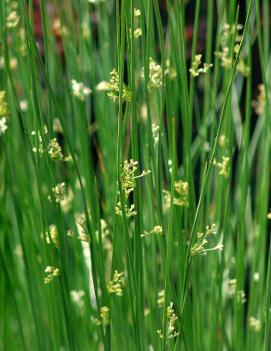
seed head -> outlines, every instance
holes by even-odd
[[[157,299],[157,304],[159,308],[162,308],[164,306],[165,302],[165,290],[162,290],[158,292]]]
[[[189,204],[188,200],[189,190],[189,186],[188,182],[187,182],[180,180],[179,181],[175,181],[174,186],[175,192],[176,190],[177,195],[174,199],[173,202],[175,205],[187,207]]]
[[[134,189],[136,185],[135,180],[135,174],[137,170],[137,168],[138,162],[132,159],[128,162],[127,160],[124,161],[123,170],[121,176],[121,182],[122,188],[124,192],[126,199],[127,199],[129,195]]]
[[[217,162],[215,158],[213,162],[213,163],[219,170],[218,174],[221,175],[226,178],[230,175],[229,174],[230,158],[227,156],[223,156],[222,158],[222,162]]]
[[[63,155],[62,152],[61,147],[58,142],[56,138],[54,138],[50,140],[47,150],[48,150],[48,153],[51,159],[55,161],[58,161],[63,159]]]
[[[252,106],[254,109],[256,114],[259,115],[263,115],[265,109],[266,101],[266,96],[265,89],[263,84],[260,84],[258,87],[258,94],[257,99],[252,101]]]
[[[57,184],[56,186],[52,188],[52,190],[55,202],[59,203],[63,200],[66,193],[66,186],[64,182]]]
[[[160,88],[162,87],[163,75],[163,71],[161,66],[158,63],[157,64],[151,56],[149,59],[149,75],[148,88],[150,92],[158,88]],[[141,75],[143,79],[145,77],[144,68],[142,69],[142,73]]]
[[[71,290],[70,293],[71,301],[76,305],[79,310],[82,310],[84,306],[85,302],[84,299],[85,295],[85,291],[83,290]]]
[[[171,302],[169,306],[167,308],[167,333],[166,338],[171,339],[176,337],[180,334],[179,333],[177,330],[177,326],[176,326],[178,318],[175,312],[173,302]],[[161,329],[160,328],[157,332],[160,338],[163,338],[164,336],[162,333]]]
[[[102,308],[101,306],[100,313],[100,318],[102,326],[105,326],[109,324],[109,308],[107,306],[103,306]]]
[[[161,234],[163,233],[162,226],[158,225],[157,225],[153,227],[154,228],[149,231],[144,231],[140,236],[140,237],[144,237],[151,236],[153,234],[163,235]]]
[[[1,119],[0,117],[0,136],[4,134],[8,128],[7,124],[7,120],[6,117],[2,117]]]
[[[45,231],[45,239],[48,244],[53,243],[53,245],[57,248],[59,247],[58,234],[57,226],[55,224],[51,224],[48,229],[48,230]]]
[[[141,13],[140,9],[134,8],[134,15],[135,17],[139,17],[141,14]]]
[[[15,28],[18,24],[20,19],[19,16],[15,10],[13,11],[7,16],[6,21],[6,26],[8,29]]]
[[[0,117],[7,117],[8,113],[8,108],[6,100],[6,92],[4,91],[0,91]]]
[[[197,233],[197,239],[196,243],[192,246],[190,254],[192,255],[190,256],[201,255],[206,255],[208,252],[213,251],[220,251],[220,253],[223,249],[223,244],[219,242],[216,246],[209,248],[205,248],[208,243],[209,238],[211,235],[215,235],[217,231],[216,229],[216,225],[212,223],[211,227],[207,225],[204,233],[201,232]]]
[[[45,273],[48,275],[44,278],[44,283],[47,284],[51,282],[54,278],[59,276],[60,274],[59,268],[51,266],[47,266],[45,269]]]
[[[258,319],[254,317],[249,317],[249,324],[250,328],[256,332],[259,332],[261,329],[261,321]]]
[[[81,82],[78,82],[74,79],[72,79],[71,82],[72,94],[77,98],[82,101],[84,101],[87,96],[91,94],[92,90],[86,86]]]
[[[140,38],[138,37],[142,36],[142,29],[140,28],[138,28],[134,30],[134,37],[136,38]]]
[[[110,72],[111,78],[110,80],[107,84],[107,95],[115,102],[119,100],[120,92],[119,79],[119,75],[116,69],[115,68]],[[128,88],[124,82],[122,85],[122,97],[123,101],[131,101],[132,98],[130,90]]]
[[[112,280],[109,281],[107,285],[107,287],[109,294],[114,294],[118,296],[122,296],[123,295],[124,281],[124,274],[123,272],[119,273],[116,269],[115,271]]]
[[[242,304],[244,304],[246,301],[246,296],[244,290],[240,290],[238,291],[237,291],[236,295],[237,303]]]
[[[197,54],[196,56],[195,54],[194,60],[192,64],[192,66],[189,70],[190,73],[193,78],[194,78],[200,75],[201,73],[206,74],[210,71],[208,70],[213,66],[212,64],[204,63],[202,68],[201,66],[200,68],[202,57],[202,55],[201,54]]]

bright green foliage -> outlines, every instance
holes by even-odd
[[[270,97],[270,0],[242,1],[240,10],[236,0],[164,0],[39,0],[40,8],[30,0],[1,0],[0,5],[0,350],[11,351],[123,350],[127,351],[166,350],[201,351],[271,351],[270,297],[271,289],[270,212],[269,204],[271,128]]]

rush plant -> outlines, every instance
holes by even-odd
[[[61,0],[1,0],[0,5],[0,350],[11,351],[32,350],[81,351],[92,350],[159,351],[172,350],[195,351],[271,351],[271,299],[270,180],[271,151],[270,70],[270,0],[222,0]]]

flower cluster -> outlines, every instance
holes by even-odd
[[[153,123],[152,126],[152,134],[155,146],[159,141],[159,125],[157,125]]]
[[[173,204],[177,206],[186,207],[190,206],[189,205],[188,197],[189,195],[189,183],[181,180],[179,180],[174,182],[174,188],[175,192],[173,200]],[[169,191],[164,189],[163,191],[164,201],[164,206],[166,210],[170,207],[171,199],[171,195]]]
[[[157,305],[160,309],[161,308],[164,306],[165,302],[165,291],[164,289],[160,291],[159,290],[157,297]]]
[[[227,138],[226,138],[225,134],[222,134],[219,136],[218,143],[221,148],[225,147],[228,142]]]
[[[10,12],[6,19],[6,27],[9,29],[16,28],[19,23],[20,18],[16,10]]]
[[[62,160],[63,160],[63,155],[61,147],[58,142],[56,138],[52,138],[54,139],[51,139],[47,148],[48,152],[49,155],[51,159],[55,161]]]
[[[192,61],[192,66],[189,70],[190,73],[193,78],[197,77],[198,76],[202,73],[203,74],[207,74],[212,66],[214,65],[212,64],[204,63],[202,68],[201,66],[200,68],[202,58],[202,54],[198,54],[196,55],[195,55],[193,63]]]
[[[134,30],[134,37],[136,38],[140,38],[138,37],[142,36],[142,29],[140,28],[138,28]]]
[[[155,226],[154,227],[154,228],[149,231],[143,231],[143,233],[139,236],[142,237],[146,237],[151,235],[154,234],[162,235],[163,232],[162,227],[163,226],[157,225]]]
[[[217,52],[216,55],[220,58],[221,64],[222,67],[227,68],[231,66],[232,62],[232,60],[229,55],[229,48],[227,47],[223,47],[220,52]]]
[[[118,296],[122,296],[123,294],[123,290],[125,282],[124,277],[124,273],[122,272],[119,273],[116,269],[113,276],[113,278],[108,282],[107,287],[109,295],[110,294],[114,294]]]
[[[223,249],[223,245],[222,243],[218,243],[215,247],[210,248],[206,248],[206,245],[211,235],[215,235],[216,233],[216,225],[212,224],[210,228],[207,224],[205,233],[199,232],[197,234],[197,239],[196,243],[192,247],[190,252],[191,256],[200,255],[205,255],[209,252],[212,251],[222,251]]]
[[[243,304],[246,302],[246,298],[244,290],[237,290],[237,279],[235,278],[231,278],[233,279],[229,279],[227,283],[227,294],[229,298],[235,298],[237,303],[239,304]]]
[[[8,108],[6,100],[6,92],[4,91],[0,91],[0,135],[4,134],[6,131],[8,127],[7,124]]]
[[[137,23],[139,18],[141,14],[141,11],[138,9],[134,8],[134,14],[135,20],[135,24],[137,25],[140,23]],[[136,38],[140,38],[138,37],[142,36],[142,29],[139,27],[135,29],[133,34],[134,34],[135,39]],[[132,31],[130,27],[130,34],[131,36],[131,31]]]
[[[249,324],[250,328],[256,332],[259,332],[261,329],[261,321],[258,319],[254,317],[249,317]]]
[[[71,290],[70,293],[71,300],[79,310],[80,311],[82,311],[83,308],[85,303],[84,299],[85,293],[85,291],[83,290]]]
[[[119,100],[120,94],[119,75],[116,69],[115,68],[110,72],[111,77],[109,82],[107,82],[107,95],[115,102]],[[131,93],[126,84],[123,81],[122,86],[122,100],[125,101],[131,101],[132,99]]]
[[[226,178],[229,176],[229,170],[230,158],[226,156],[223,156],[222,158],[222,162],[217,162],[215,158],[213,162],[213,163],[219,170],[218,174],[221,175]]]
[[[136,178],[135,174],[137,170],[138,162],[132,159],[128,162],[127,160],[124,161],[122,174],[121,175],[121,183],[123,191],[124,191],[125,197],[127,199],[129,195],[134,189],[136,185],[135,178],[136,180]]]
[[[240,48],[240,44],[242,37],[241,32],[244,27],[240,24],[236,24],[230,25],[227,23],[225,23],[222,28],[222,31],[220,37],[220,51],[214,53],[219,57],[222,68],[227,68],[231,67],[233,63],[233,59],[235,59],[239,52]],[[237,71],[241,73],[242,75],[246,77],[249,75],[250,71],[249,67],[246,64],[243,57],[240,54],[239,60],[237,66]],[[228,45],[230,40],[234,40],[234,44],[233,57],[231,57],[230,49]]]
[[[134,17],[140,17],[141,13],[140,9],[134,8]]]
[[[108,84],[107,82],[103,80],[104,81],[101,81],[96,85],[95,90],[98,92],[103,92],[108,90]]]
[[[47,284],[51,282],[54,278],[59,276],[60,275],[60,271],[59,268],[51,266],[47,266],[45,269],[45,273],[48,275],[44,278],[44,283]]]
[[[109,324],[109,315],[110,309],[106,306],[102,306],[100,309],[100,313],[99,318],[92,317],[91,319],[94,324],[98,326],[103,325],[101,326],[105,326]]]
[[[163,70],[160,64],[159,64],[151,57],[149,57],[149,75],[148,88],[149,92],[151,92],[156,89],[162,87],[163,83],[163,78],[167,76],[168,76],[168,78],[172,80],[176,78],[177,77],[177,73],[175,69],[171,66],[170,61],[168,58],[166,61],[166,67],[164,71]],[[145,77],[144,66],[141,71],[141,76],[144,80]]]
[[[231,298],[235,295],[236,291],[237,281],[235,278],[228,280],[227,293],[229,297],[230,298]]]
[[[20,109],[24,112],[26,112],[28,109],[28,101],[24,99],[22,100],[21,100],[19,104],[20,104]]]
[[[32,136],[35,137],[35,146],[33,146],[32,150],[35,154],[36,153],[38,152],[41,156],[42,155],[47,151],[49,157],[54,161],[61,161],[68,162],[72,160],[71,155],[64,157],[61,146],[59,144],[56,138],[55,137],[50,140],[48,144],[45,142],[45,138],[43,138],[39,130],[37,133],[34,129],[31,133]],[[60,127],[62,132],[60,121],[57,127],[56,128],[56,123],[58,123],[54,121],[54,130],[59,133],[59,129]],[[48,129],[46,125],[44,125],[43,128],[42,132],[44,135],[48,134]],[[24,108],[28,108],[27,102],[23,100],[21,101],[22,105],[22,111],[23,109]]]
[[[175,312],[173,302],[171,302],[169,306],[167,308],[167,333],[166,337],[169,339],[171,339],[176,337],[180,334],[179,333],[177,330],[177,326],[176,326],[178,319],[178,318]],[[157,330],[157,332],[161,339],[163,336],[161,329]]]
[[[86,224],[86,218],[84,213],[79,213],[81,214],[77,214],[76,219],[76,224],[78,232],[78,237],[77,237],[80,241],[89,243],[90,241],[90,237],[87,231]]]
[[[163,77],[163,71],[161,66],[157,63],[155,61],[152,57],[149,57],[149,75],[148,88],[150,92],[154,90],[155,89],[160,88],[162,87]],[[144,68],[142,69],[142,73],[141,75],[144,80],[145,76]]]
[[[124,193],[125,201],[127,201],[129,196],[134,190],[136,186],[136,179],[147,175],[151,172],[149,171],[150,170],[146,171],[143,170],[141,174],[137,176],[135,174],[137,170],[138,162],[132,159],[128,162],[127,160],[124,161],[123,168],[122,172],[120,176],[120,180],[123,193]],[[136,211],[133,203],[129,208],[126,203],[125,206],[125,212],[127,217],[130,217],[136,215]],[[122,215],[122,208],[120,200],[116,205],[115,210],[116,214],[121,215]]]
[[[11,57],[9,60],[8,65],[10,69],[11,70],[15,70],[17,68],[18,62],[16,57]],[[4,57],[0,57],[0,69],[4,69],[6,67],[6,63],[5,62]]]
[[[35,153],[39,152],[39,154],[43,154],[45,150],[43,143],[43,140],[41,135],[39,131],[36,133],[37,132],[33,130],[31,133],[32,136],[35,137],[37,136],[37,146],[34,146],[32,149],[33,152]],[[43,132],[45,136],[48,132],[48,129],[46,125],[44,125],[43,128],[42,132]]]
[[[261,115],[264,113],[266,102],[266,96],[265,89],[263,84],[261,84],[258,86],[258,90],[259,92],[256,100],[252,100],[252,107],[254,108],[255,112],[257,115]]]
[[[241,37],[239,32],[242,30],[243,26],[239,24],[237,26],[235,25],[230,25],[227,23],[225,23],[222,28],[222,30],[220,36],[220,44],[221,48],[220,51],[215,53],[219,58],[221,63],[221,67],[227,68],[231,66],[232,64],[232,59],[230,56],[230,50],[228,46],[229,39],[233,37],[232,36],[236,35],[235,42],[238,43],[241,41]]]
[[[45,239],[48,244],[53,243],[53,245],[57,248],[59,247],[58,234],[57,226],[55,224],[51,224],[48,229],[48,230],[45,231]],[[43,238],[43,235],[42,236]]]
[[[106,306],[102,306],[100,310],[100,314],[101,322],[102,325],[105,326],[109,324],[109,308]]]
[[[188,198],[189,192],[189,186],[188,182],[182,181],[183,180],[179,180],[174,182],[174,187],[175,191],[177,194],[174,198],[173,203],[178,206],[182,206],[186,207],[189,206]]]
[[[135,216],[137,214],[137,210],[136,212],[134,204],[131,204],[130,207],[125,204],[125,214],[127,218]],[[122,216],[122,208],[121,203],[122,202],[118,201],[115,207],[115,213],[120,216]]]
[[[236,294],[237,303],[242,304],[244,304],[246,301],[246,296],[244,290],[238,290]]]
[[[74,79],[72,79],[71,82],[72,94],[77,98],[82,101],[84,101],[87,96],[91,94],[92,90],[86,86],[81,82],[78,82]]]
[[[4,134],[8,128],[7,123],[7,119],[5,117],[1,117],[0,120],[0,135]]]
[[[62,199],[63,200],[66,193],[66,186],[64,182],[58,184],[54,187],[52,189],[53,196],[56,203],[61,203]]]
[[[67,27],[64,25],[62,23],[59,17],[55,17],[52,24],[52,28],[54,32],[55,35],[59,37],[63,36],[67,36],[69,32],[68,31]]]

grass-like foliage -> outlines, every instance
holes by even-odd
[[[164,350],[203,351],[271,351],[270,316],[271,271],[270,230],[271,211],[269,207],[271,139],[270,82],[270,0],[189,0],[0,0],[0,351],[34,350],[51,351],[100,350],[151,351]]]

